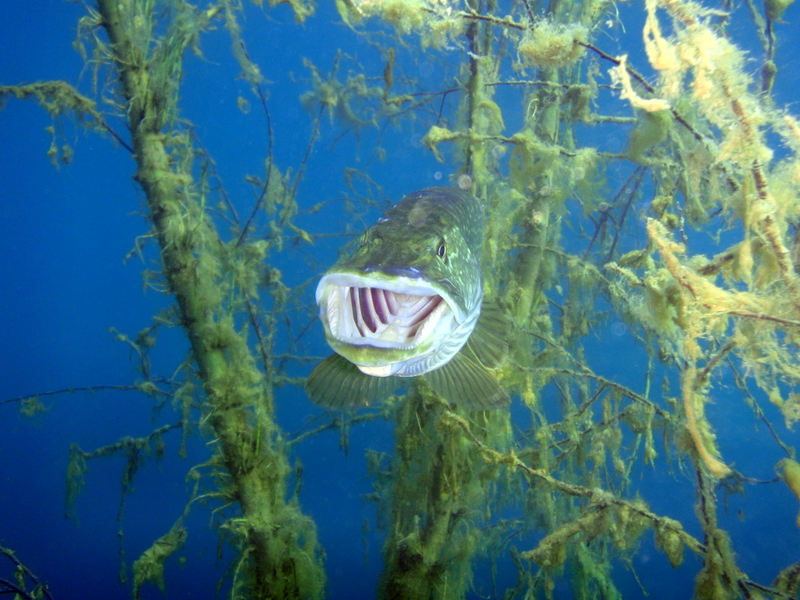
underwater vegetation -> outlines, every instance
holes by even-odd
[[[222,544],[234,552],[219,583],[230,598],[323,598],[326,591],[325,552],[301,491],[303,469],[294,456],[311,437],[338,429],[346,453],[351,428],[393,423],[393,451],[366,453],[384,558],[377,596],[384,599],[507,598],[622,598],[621,571],[632,573],[643,595],[651,584],[639,559],[650,548],[692,583],[696,599],[794,598],[800,588],[800,554],[783,553],[767,575],[750,576],[739,555],[746,544],[725,527],[729,498],[769,485],[793,508],[800,497],[796,426],[800,413],[800,121],[772,95],[781,76],[780,29],[784,20],[800,19],[790,0],[738,6],[678,0],[648,0],[626,8],[642,21],[641,31],[621,36],[626,21],[612,1],[335,0],[346,33],[374,53],[380,66],[360,62],[348,48],[331,49],[331,70],[305,60],[308,90],[298,99],[312,123],[309,145],[298,164],[280,165],[269,117],[284,107],[270,102],[270,84],[249,49],[249,29],[273,26],[258,13],[291,9],[299,29],[316,18],[314,3],[302,0],[256,2],[257,11],[234,0],[222,0],[200,7],[178,0],[97,0],[79,22],[77,42],[91,80],[86,90],[58,80],[0,87],[0,99],[34,100],[52,116],[50,161],[68,164],[74,151],[58,134],[65,115],[128,151],[148,227],[130,253],[157,261],[143,272],[146,287],[169,296],[173,304],[136,335],[113,332],[138,360],[141,378],[129,387],[175,417],[175,422],[91,451],[72,445],[66,479],[68,513],[81,501],[92,459],[124,456],[120,516],[142,462],[167,453],[165,434],[181,431],[183,456],[189,435],[207,440],[207,456],[191,456],[186,507],[175,507],[175,523],[128,567],[122,554],[121,576],[131,569],[133,597],[152,584],[169,591],[171,556],[193,540],[184,522],[189,512],[207,509]],[[511,409],[475,410],[440,397],[441,387],[419,376],[401,396],[386,388],[366,412],[333,411],[298,434],[286,434],[276,413],[283,387],[301,391],[319,357],[306,350],[307,338],[324,334],[310,293],[331,257],[314,258],[306,283],[289,286],[284,257],[300,248],[311,256],[356,236],[398,197],[388,193],[392,140],[415,134],[415,150],[438,160],[452,185],[479,201],[485,221],[479,254],[484,297],[497,301],[509,325],[507,358],[487,373],[512,401]],[[262,175],[242,175],[253,192],[250,204],[227,193],[201,138],[181,110],[181,77],[188,54],[202,55],[205,36],[224,28],[251,99],[237,98],[242,112],[269,125]],[[358,139],[360,147],[341,174],[342,202],[305,192],[313,147],[325,133]],[[717,397],[729,400],[734,389],[736,430],[748,426],[768,464],[738,466],[728,453],[733,425],[710,406]],[[149,358],[159,327],[181,328],[191,349],[176,373],[161,378]],[[13,561],[16,583],[0,574],[0,590],[42,598],[41,582]],[[601,360],[619,343],[621,332],[640,358],[619,378]],[[663,499],[677,481],[693,486],[692,506],[671,506]],[[41,395],[4,400],[30,416],[40,412]],[[737,42],[742,20],[757,43],[747,54]],[[665,492],[648,495],[641,481],[655,476]],[[800,525],[800,515],[784,524],[788,540]],[[334,397],[329,406],[357,405]]]
[[[386,399],[400,386],[400,377],[423,377],[443,400],[478,411],[507,407],[510,399],[491,372],[501,366],[507,346],[507,330],[501,309],[492,309],[483,297],[480,254],[483,243],[483,208],[470,192],[452,186],[426,188],[407,195],[367,230],[358,243],[321,278],[316,295],[328,344],[336,351],[309,375],[305,388],[312,401],[331,410],[358,409]]]

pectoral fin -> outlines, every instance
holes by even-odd
[[[400,386],[397,377],[375,377],[364,374],[354,364],[337,354],[333,354],[319,364],[307,379],[305,387],[306,392],[313,403],[329,410],[354,410],[384,401]]]
[[[506,361],[508,357],[508,342],[510,326],[507,316],[499,304],[492,301],[484,301],[482,306],[480,315],[474,330],[461,352],[470,355],[486,368],[494,370],[500,368]]]
[[[446,364],[439,368],[424,375],[436,393],[448,401],[472,410],[494,410],[506,407],[510,404],[510,398],[494,377],[491,371],[469,356],[462,350]]]

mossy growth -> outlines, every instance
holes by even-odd
[[[655,530],[655,536],[656,546],[666,554],[672,567],[676,568],[680,567],[683,562],[684,548],[684,544],[681,536],[682,526],[679,522],[668,518],[664,518],[657,523]]]
[[[463,16],[445,3],[435,0],[336,0],[336,7],[343,20],[351,26],[357,25],[368,19],[379,19],[392,27],[399,38],[413,34],[419,36],[421,47],[442,49],[454,42],[462,35],[467,24]]]
[[[781,21],[782,18],[785,12],[794,2],[794,0],[766,0],[764,4],[765,11],[768,18],[774,21]]]
[[[209,188],[206,177],[195,182],[195,153],[191,138],[179,124],[176,88],[184,50],[195,45],[199,34],[220,12],[214,8],[202,12],[180,3],[157,28],[153,3],[100,1],[98,9],[112,48],[104,48],[120,77],[120,96],[129,108],[127,114],[138,167],[137,180],[143,188],[155,237],[161,246],[162,274],[167,288],[176,298],[180,324],[185,328],[204,395],[200,409],[216,440],[215,472],[220,490],[217,496],[238,503],[242,515],[236,527],[228,527],[240,552],[234,594],[243,586],[255,597],[314,598],[321,596],[325,581],[313,522],[301,515],[296,498],[287,497],[286,480],[291,474],[280,432],[274,421],[270,355],[273,334],[263,332],[254,316],[269,240],[247,240],[250,222],[239,224],[235,241],[223,243],[205,200]],[[183,542],[182,526],[177,525],[135,564],[137,590],[145,580],[160,581],[165,559]],[[277,229],[289,228],[296,207],[281,185],[264,186],[265,204],[272,215],[279,203],[283,212]],[[231,33],[240,49],[242,43],[233,14],[242,8],[228,4],[225,11]],[[250,345],[250,327],[256,328],[263,372]],[[252,81],[257,84],[257,71],[249,61],[240,60]],[[306,18],[308,4],[292,2],[299,19]],[[74,461],[74,481],[79,481],[81,462]],[[132,477],[135,467],[125,470]],[[208,173],[207,164],[199,172]]]
[[[800,463],[790,458],[783,458],[776,466],[776,470],[798,500],[800,500]],[[797,520],[797,526],[800,527],[800,513],[798,513]]]
[[[164,573],[164,564],[169,557],[184,546],[188,532],[180,518],[168,532],[156,540],[133,564],[134,579],[133,584],[133,596],[135,600],[139,600],[142,596],[141,592],[143,584],[148,583],[156,585],[160,591],[165,592]]]
[[[588,40],[589,30],[580,23],[563,24],[544,19],[537,22],[530,28],[526,30],[517,46],[518,57],[525,66],[563,68],[571,65],[580,59],[584,52],[583,44]]]
[[[627,152],[627,157],[636,162],[642,162],[646,161],[649,153],[652,149],[666,140],[672,125],[673,119],[671,111],[666,110],[658,111],[641,111],[638,116],[636,126],[630,135]]]
[[[380,47],[383,75],[354,68],[342,76],[346,53],[337,53],[329,73],[308,63],[312,88],[301,99],[320,124],[360,136],[369,130],[426,133],[421,144],[487,207],[484,274],[486,294],[502,300],[515,328],[509,338],[510,362],[496,373],[510,394],[520,398],[513,435],[509,415],[454,412],[422,384],[384,409],[396,422],[394,455],[370,454],[382,524],[387,532],[383,597],[464,597],[471,586],[473,562],[482,546],[495,559],[508,556],[510,540],[531,539],[529,550],[510,554],[521,575],[516,595],[553,597],[556,579],[570,576],[576,597],[616,597],[612,560],[631,561],[647,528],[672,567],[690,568],[686,550],[700,557],[696,597],[725,598],[762,592],[736,567],[735,545],[716,520],[716,482],[745,480],[717,441],[731,432],[704,409],[718,390],[735,389],[742,398],[742,420],[770,421],[758,403],[768,401],[780,409],[788,427],[800,417],[798,227],[800,127],[795,118],[774,108],[767,97],[783,70],[767,65],[762,83],[751,80],[745,57],[716,11],[684,0],[647,0],[643,31],[647,57],[657,77],[641,77],[643,56],[611,57],[604,34],[618,25],[618,16],[590,2],[548,4],[467,2],[462,8],[436,0],[341,0],[336,3],[345,21],[377,48],[388,38],[362,29],[381,19],[393,33],[389,47]],[[325,583],[316,531],[287,487],[292,469],[273,412],[273,387],[284,375],[273,370],[274,319],[261,329],[257,304],[266,299],[281,314],[290,295],[276,267],[261,265],[289,239],[309,245],[316,235],[293,222],[300,210],[290,178],[270,163],[262,182],[253,178],[269,220],[263,239],[254,241],[248,221],[227,240],[204,202],[209,186],[195,175],[197,154],[175,106],[183,50],[197,47],[200,31],[214,19],[225,19],[245,80],[257,87],[264,79],[246,53],[233,2],[201,10],[179,3],[177,22],[155,29],[151,3],[102,0],[93,27],[106,26],[112,44],[98,42],[99,58],[114,60],[121,82],[116,101],[129,121],[142,185],[164,266],[155,279],[178,298],[178,323],[186,327],[200,379],[175,396],[183,415],[190,415],[193,395],[216,453],[206,465],[217,485],[212,497],[239,511],[217,521],[238,551],[232,570],[233,595],[319,597]],[[641,469],[672,469],[674,464],[693,475],[702,543],[684,523],[652,513],[638,492]],[[640,349],[633,389],[594,369],[599,344],[605,360],[622,336]],[[424,91],[413,74],[421,55],[400,56],[413,46],[443,50],[432,63],[457,74]],[[179,532],[141,561],[138,578],[159,583],[166,557],[181,541]],[[374,206],[382,178],[366,168],[347,183],[363,205]],[[767,431],[786,458],[778,466],[780,477],[797,496],[794,455],[774,422]],[[128,459],[122,484],[129,486],[147,444],[131,437],[122,451]],[[74,451],[69,466],[68,494],[73,498],[82,485],[86,456]],[[772,595],[797,594],[798,568],[793,564],[781,570]],[[707,238],[725,246],[709,258],[696,251]],[[628,150],[608,149],[608,139],[622,140],[633,122]],[[770,20],[780,19],[789,1],[764,6]],[[777,162],[768,132],[780,138],[785,156]],[[612,64],[612,86],[602,83],[604,67]],[[512,518],[496,518],[508,505]],[[369,190],[355,191],[360,176]],[[156,455],[163,439],[151,439]],[[156,393],[146,381],[140,391]]]
[[[485,516],[484,508],[490,505],[498,473],[481,459],[478,451],[458,430],[443,425],[445,417],[450,414],[447,406],[421,381],[397,408],[395,439],[395,454],[391,467],[391,483],[380,490],[381,513],[386,515],[389,533],[385,550],[385,566],[380,585],[380,598],[462,598],[469,588],[472,579],[471,564],[483,538],[480,526]],[[476,433],[490,446],[506,447],[510,432],[509,416],[493,412],[476,413]]]

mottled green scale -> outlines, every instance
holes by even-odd
[[[433,233],[451,230],[458,233],[465,241],[468,248],[479,258],[483,240],[484,218],[482,207],[471,193],[457,188],[443,187],[432,187],[409,194],[385,213],[384,218],[388,221],[396,218],[414,227],[428,229]]]
[[[468,312],[469,304],[481,295],[480,262],[484,221],[483,209],[471,193],[456,188],[442,187],[431,187],[409,194],[387,211],[363,236],[359,247],[348,257],[343,258],[332,268],[341,272],[373,273],[421,274],[427,280],[441,285],[460,305],[461,311]],[[442,241],[445,246],[445,260],[440,262],[437,250]]]

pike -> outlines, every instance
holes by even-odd
[[[484,223],[483,209],[472,194],[455,187],[431,187],[409,194],[390,208],[320,280],[315,295],[327,342],[335,352],[316,367],[307,380],[306,391],[313,403],[331,409],[356,409],[387,399],[401,384],[401,378],[424,377],[436,393],[448,401],[471,409],[488,410],[505,407],[511,401],[492,372],[503,364],[507,353],[507,322],[499,306],[483,301],[481,265]]]

